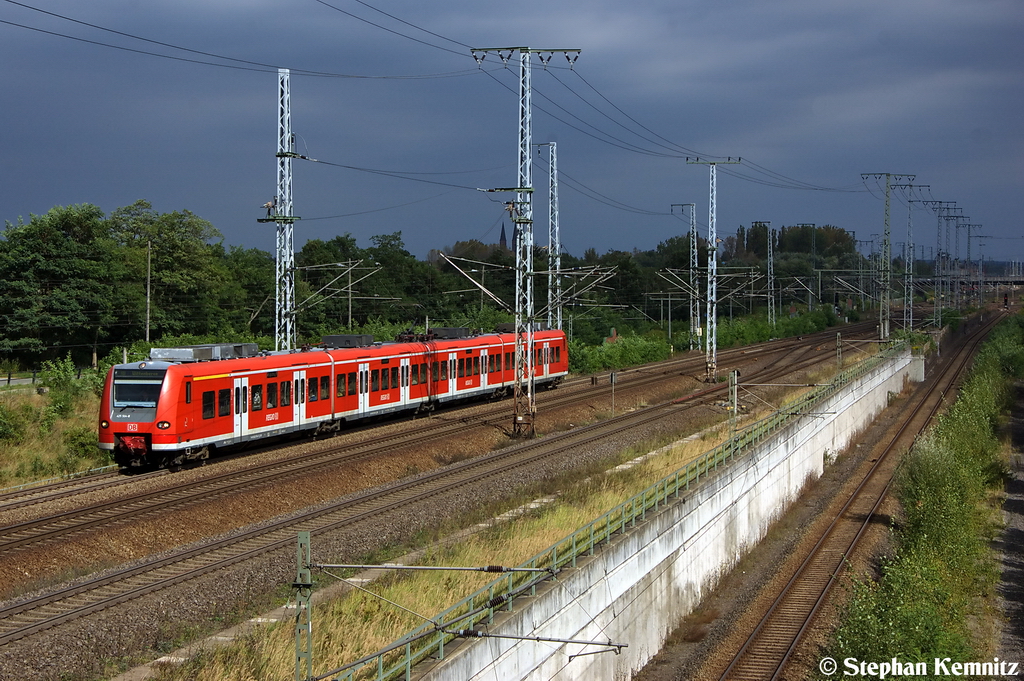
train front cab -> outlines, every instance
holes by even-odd
[[[112,452],[115,462],[126,467],[145,465],[148,461],[155,441],[160,439],[159,434],[170,429],[172,424],[161,407],[169,401],[165,380],[170,365],[162,362],[142,362],[133,364],[116,365],[110,369],[101,403],[98,444],[100,448]]]

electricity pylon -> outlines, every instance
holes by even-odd
[[[912,219],[913,203],[920,202],[908,198],[908,215],[907,238],[905,250],[905,261],[903,326],[905,331],[912,331],[913,327],[913,268],[915,249],[913,240]],[[931,185],[917,185],[909,184],[892,184],[893,188],[922,189],[928,189]]]
[[[275,350],[292,350],[297,344],[297,330],[295,324],[295,297],[294,222],[300,218],[293,215],[292,183],[292,159],[297,156],[294,151],[294,138],[291,129],[290,94],[290,70],[279,68],[278,125],[277,178],[277,192],[273,200],[267,203],[268,212],[266,218],[256,220],[261,223],[276,222],[275,289],[276,293],[275,316]]]
[[[915,179],[915,175],[900,175],[889,173],[867,173],[862,175],[862,179],[873,178],[877,180],[884,178],[886,183],[885,194],[884,231],[882,245],[880,277],[881,281],[880,292],[879,331],[881,340],[889,339],[891,279],[891,256],[890,223],[891,193],[894,179],[897,182],[904,179],[911,182]]]
[[[563,326],[562,313],[562,293],[559,220],[558,187],[557,170],[557,142],[547,142],[537,146],[548,146],[549,150],[549,229],[548,252],[548,293],[547,320],[549,328],[555,328],[561,330]]]
[[[708,260],[708,279],[706,308],[707,312],[706,337],[706,367],[705,382],[717,382],[717,248],[719,241],[716,231],[716,189],[717,165],[722,163],[729,164],[738,164],[742,162],[740,158],[734,160],[730,157],[725,161],[710,161],[697,157],[693,158],[687,157],[687,164],[701,164],[708,165],[710,169]]]
[[[555,53],[563,53],[571,66],[579,55],[579,49],[533,49],[526,47],[506,47],[502,48],[471,48],[472,55],[480,65],[488,53],[496,53],[506,65],[515,53],[519,54],[520,74],[518,169],[518,182],[514,190],[516,199],[508,206],[516,228],[515,246],[516,258],[514,326],[516,335],[515,360],[514,407],[512,434],[517,437],[532,437],[535,433],[535,380],[533,367],[535,315],[533,289],[533,220],[532,197],[533,190],[532,169],[532,92],[531,77],[532,55],[537,53],[542,64],[546,65]]]

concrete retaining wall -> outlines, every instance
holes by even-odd
[[[659,649],[680,618],[692,610],[720,576],[735,563],[744,551],[763,537],[771,521],[780,515],[808,480],[821,475],[827,458],[838,452],[887,405],[889,392],[900,393],[906,380],[923,380],[923,362],[907,353],[882,364],[826,401],[815,415],[805,417],[693,489],[686,497],[654,514],[630,532],[617,536],[594,556],[578,560],[578,568],[561,571],[556,580],[538,588],[536,597],[515,600],[515,611],[496,616],[489,632],[503,635],[628,643],[619,656],[609,652],[570,659],[572,655],[599,650],[592,646],[490,638],[448,645],[444,660],[418,666],[415,677],[429,681],[589,679],[628,679],[632,671],[640,669]]]

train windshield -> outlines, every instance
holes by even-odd
[[[166,370],[134,369],[114,369],[112,405],[115,408],[135,407],[156,408],[163,380]]]

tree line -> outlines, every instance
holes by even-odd
[[[58,206],[27,221],[7,222],[0,241],[0,363],[30,367],[71,353],[78,365],[93,364],[110,350],[145,338],[147,321],[150,339],[187,336],[229,340],[273,338],[275,293],[275,255],[259,249],[225,245],[223,235],[209,222],[187,210],[159,213],[144,199],[107,214],[92,204]],[[371,237],[369,247],[361,248],[350,234],[307,241],[296,254],[297,327],[301,341],[316,343],[321,335],[405,326],[463,326],[486,329],[511,318],[510,312],[479,290],[467,275],[510,304],[514,297],[514,254],[505,246],[465,240],[433,251],[424,261],[407,251],[400,232]],[[562,270],[595,266],[614,268],[613,277],[567,310],[574,339],[598,345],[612,330],[642,334],[661,329],[664,310],[649,294],[667,289],[658,270],[689,268],[690,239],[684,232],[647,251],[587,250],[579,257],[562,254]],[[859,267],[863,260],[850,233],[832,226],[782,228],[775,250],[775,276],[808,276],[815,267]],[[718,248],[721,263],[765,270],[767,227],[756,223],[726,238]],[[546,276],[540,275],[534,286],[538,306],[546,300]],[[343,291],[350,281],[342,264],[358,263],[351,276],[353,295]],[[700,239],[697,263],[707,265],[707,242]],[[466,259],[461,274],[441,254]],[[546,269],[547,254],[538,248],[535,270]],[[681,297],[673,316],[682,322],[688,312]]]

